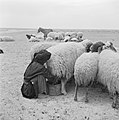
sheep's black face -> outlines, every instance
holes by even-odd
[[[92,44],[88,44],[86,48],[86,52],[90,52],[91,51],[90,47],[94,44],[90,43]]]
[[[56,37],[55,40],[58,40],[58,37]]]
[[[82,38],[82,36],[79,37]]]

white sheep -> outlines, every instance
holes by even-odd
[[[84,85],[82,86],[88,86],[89,84],[91,85],[94,81],[97,75],[98,69],[98,65],[99,55],[98,51],[96,54],[96,52],[94,53],[88,52],[90,53],[84,53],[79,57],[78,58],[75,63],[74,69],[74,73],[75,83],[76,84],[75,89],[75,93],[74,100],[77,101],[77,96],[78,86]],[[88,102],[88,95],[87,97],[88,93],[88,89],[87,89],[85,98],[85,102]]]
[[[54,39],[55,40],[63,40],[64,38],[62,33],[60,32],[52,32],[48,33],[47,37],[50,37]]]
[[[7,42],[12,41],[16,41],[12,38],[14,37],[8,36],[0,36],[0,42],[5,42],[3,41]]]
[[[31,47],[30,51],[31,61],[33,58],[35,53],[37,53],[42,50],[45,49],[46,49],[54,45],[59,44],[56,42],[40,42],[36,44]]]
[[[56,32],[49,32],[47,36],[48,37],[53,38],[51,39],[55,39],[55,36]]]
[[[93,83],[96,77],[97,77],[98,69],[99,56],[100,50],[101,50],[103,46],[100,46],[97,51],[98,52],[91,53],[93,52],[87,53],[83,53],[76,61],[74,68],[74,75],[76,87],[75,88],[75,93],[74,100],[77,101],[77,94],[78,86],[84,85],[82,86],[88,86],[89,84],[92,85],[89,83]],[[114,44],[107,44],[109,45],[103,47],[106,49],[112,49],[113,47],[112,45]],[[85,98],[85,102],[88,102],[88,89],[87,89]]]
[[[62,31],[57,32],[59,33],[64,37],[65,37],[65,33]]]
[[[59,77],[60,79],[61,77],[61,82],[62,86],[61,91],[65,96],[67,93],[65,89],[65,85],[69,79],[73,76],[74,69],[74,65],[76,60],[79,56],[85,52],[86,52],[86,48],[88,44],[93,43],[89,40],[82,42],[78,43],[74,42],[61,43],[57,45],[51,47],[47,49],[51,54],[51,57],[49,61],[48,59],[47,66],[49,70],[50,70],[52,74]],[[85,45],[83,44],[85,43]]]
[[[71,32],[71,36],[70,34],[71,39],[74,38],[78,37],[77,36],[77,32]]]
[[[35,36],[37,39],[41,39],[44,40],[44,33],[40,32],[35,35]]]
[[[98,82],[102,83],[102,84],[108,88],[109,93],[111,93],[112,94],[114,98],[113,102],[112,107],[117,108],[119,108],[117,98],[119,94],[119,53],[116,52],[112,49],[113,50],[107,49],[105,50],[104,50],[100,53],[99,64],[98,69],[99,67],[98,77],[97,77]]]
[[[77,38],[72,38],[68,41],[73,42],[79,42]]]
[[[65,32],[65,36],[70,36],[71,33],[69,32]]]
[[[35,37],[31,36],[31,38],[27,40],[30,42],[40,42],[42,40]]]
[[[52,41],[54,39],[52,37],[48,37],[47,36],[46,41]]]
[[[72,38],[76,38],[77,36],[77,32],[67,32],[66,31],[65,36],[70,36]]]
[[[81,32],[77,32],[77,38],[79,41],[80,42],[84,40],[83,35],[83,33]]]
[[[70,41],[71,37],[70,39],[70,36],[65,36],[63,41],[66,42]]]
[[[81,32],[77,32],[77,39],[82,38],[83,37],[83,33]]]
[[[63,40],[64,38],[62,33],[61,32],[58,32],[55,34],[55,38],[53,39],[58,40]]]

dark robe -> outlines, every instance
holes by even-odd
[[[44,63],[50,58],[51,54],[48,54],[47,51],[42,51],[44,52],[37,53],[37,55],[35,55],[35,58],[33,60],[28,66],[24,74],[24,81],[27,82],[31,81],[33,83],[36,94],[37,97],[39,93],[46,93],[47,95],[46,77],[49,81],[52,80],[54,76],[50,74],[50,73],[47,69],[46,67],[45,69]]]

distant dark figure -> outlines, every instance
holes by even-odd
[[[31,34],[31,35],[26,34],[26,36],[29,40],[31,37],[36,37],[36,36]]]
[[[99,42],[94,43],[90,48],[91,52],[98,52],[98,48],[104,46],[106,44],[104,43],[99,41]]]
[[[0,54],[3,54],[4,53],[3,50],[0,49]]]
[[[51,29],[46,29],[39,27],[38,32],[39,33],[40,32],[44,33],[44,39],[46,39],[47,35],[49,32],[53,32],[53,30]]]
[[[41,93],[45,93],[46,95],[48,91],[47,90],[46,79],[47,77],[48,81],[52,81],[56,78],[47,70],[49,69],[45,68],[44,63],[48,62],[46,61],[50,59],[51,53],[46,50],[41,50],[39,53],[35,53],[34,57],[32,61],[28,66],[26,69],[25,73],[24,74],[24,84],[26,84],[26,85],[30,83],[30,84],[32,83],[33,85],[34,86],[29,89],[34,88],[35,94],[35,96],[33,92],[33,97],[31,98],[38,98],[38,94]],[[27,98],[29,97],[29,94],[32,94],[29,92],[25,92],[28,97]],[[23,90],[27,90],[24,88],[22,91],[24,92]]]

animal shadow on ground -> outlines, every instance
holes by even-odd
[[[98,83],[94,83],[88,90],[89,94],[88,95],[89,103],[86,103],[87,104],[93,105],[96,106],[102,106],[108,104],[110,104],[111,107],[113,101],[110,97],[107,89],[104,90],[100,89],[105,87],[103,85]],[[61,100],[59,101],[69,100],[73,102],[75,102],[74,99],[75,83],[75,81],[73,77],[67,82],[66,86],[67,94],[67,95],[50,96],[48,95],[40,94],[37,100],[38,103],[52,101],[57,101]],[[78,101],[76,102],[80,102],[85,104],[85,96],[86,91],[87,87],[79,86],[78,91],[78,93],[77,95]]]
[[[79,86],[78,90],[77,99],[78,97],[78,102],[85,102],[85,94],[88,87],[88,93],[89,103],[87,104],[96,104],[94,105],[100,104],[98,105],[103,104],[101,105],[105,104],[109,104],[111,105],[113,101],[112,98],[112,96],[110,96],[108,91],[106,87],[105,88],[102,84],[95,82],[92,84],[93,85],[89,87]],[[74,99],[75,83],[75,81],[73,77],[72,77],[70,81],[68,81],[67,85],[66,83],[66,88],[68,95],[72,94],[70,95],[74,98],[71,99]]]

